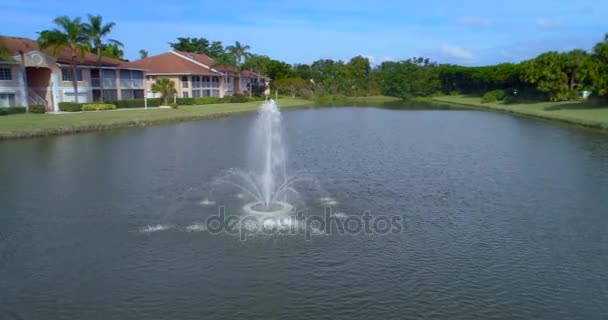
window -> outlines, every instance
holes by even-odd
[[[233,79],[231,78],[233,77],[228,77],[227,79],[227,83],[230,84],[231,84]]]
[[[4,68],[0,68],[0,80],[12,80],[12,73],[11,68],[6,68],[2,67]]]
[[[199,89],[195,90],[192,90],[192,97],[195,98],[201,97],[201,90],[197,90]]]
[[[184,88],[188,88],[188,77],[186,76],[182,76],[181,80],[182,82],[182,87]]]
[[[183,91],[182,93],[182,97],[185,98],[189,98],[189,95],[187,91]]]
[[[10,107],[15,106],[15,94],[0,94],[0,107]]]
[[[62,80],[65,81],[72,81],[73,79],[73,73],[71,68],[63,68],[61,69],[62,73]],[[76,69],[77,82],[78,81],[83,81],[82,72],[82,70],[80,69]]]

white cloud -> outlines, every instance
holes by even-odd
[[[440,47],[441,53],[447,56],[467,61],[471,61],[475,59],[474,58],[473,54],[469,51],[460,47],[445,44]]]
[[[489,26],[492,22],[490,19],[482,17],[466,16],[467,17],[462,17],[457,20],[457,23],[461,25],[468,26],[484,27]]]
[[[541,28],[542,29],[557,29],[561,27],[562,25],[561,21],[547,19],[543,18],[539,18],[536,22],[537,27]]]

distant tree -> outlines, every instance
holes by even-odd
[[[187,52],[198,53],[205,54],[207,51],[210,44],[209,39],[201,38],[178,37],[177,42],[171,43],[170,41],[169,45],[175,50]]]
[[[212,41],[212,42],[205,38],[200,38],[178,37],[177,42],[169,43],[170,46],[175,50],[194,53],[205,54],[214,59],[220,57],[225,51],[221,41]]]
[[[307,87],[308,83],[309,82],[299,77],[293,77],[291,78],[282,78],[277,80],[273,82],[274,86],[280,91],[284,92],[288,92],[293,98],[295,98],[299,90]]]
[[[243,45],[238,41],[236,41],[234,45],[231,45],[226,47],[226,51],[232,55],[235,59],[237,67],[240,69],[241,67],[251,55],[248,50],[250,50],[250,46],[248,45]]]
[[[140,59],[144,59],[148,57],[149,55],[148,51],[144,49],[140,49],[139,51],[140,57]]]
[[[243,64],[242,68],[246,70],[252,70],[252,71],[266,75],[268,72],[271,62],[272,64],[272,60],[270,57],[263,55],[251,54],[247,61]]]
[[[593,60],[590,75],[592,79],[593,85],[594,90],[596,90],[599,96],[604,96],[608,102],[608,32],[604,37],[603,41],[596,44],[593,49]]]
[[[295,64],[293,67],[294,71],[302,78],[308,80],[312,79],[312,69],[310,65],[306,64]]]
[[[153,93],[160,93],[162,102],[166,105],[168,102],[168,98],[173,95],[177,93],[174,81],[166,78],[161,78],[156,80],[154,84],[152,84],[151,89]]]
[[[227,67],[232,68],[236,70],[238,69],[237,66],[236,59],[232,54],[224,52],[220,55],[215,58],[214,57],[214,62],[211,67]]]
[[[347,64],[347,68],[349,76],[355,78],[359,79],[363,78],[368,77],[371,71],[371,67],[370,64],[369,59],[361,56],[356,56],[351,59]]]
[[[216,58],[224,54],[225,50],[223,45],[222,42],[218,41],[214,41],[208,46],[206,54],[210,57],[212,58]]]
[[[57,26],[53,29],[39,32],[38,44],[41,49],[51,48],[52,55],[57,56],[62,50],[66,49],[70,51],[71,57],[72,81],[75,97],[75,102],[78,103],[78,89],[76,65],[77,58],[82,59],[86,51],[90,49],[89,36],[80,18],[71,19],[66,16],[59,16],[53,22]]]
[[[101,53],[102,56],[107,57],[114,59],[121,60],[125,61],[124,56],[124,50],[120,49],[118,45],[114,44],[105,44]]]

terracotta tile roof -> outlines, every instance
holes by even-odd
[[[36,41],[31,39],[18,37],[12,37],[0,36],[0,41],[4,47],[6,47],[12,56],[18,56],[20,52],[27,53],[33,51],[41,51],[48,55],[52,56],[52,49],[48,48],[49,49],[40,50]],[[106,57],[102,57],[101,62],[102,66],[108,67],[129,68],[138,68],[131,63]],[[97,54],[86,52],[83,58],[77,57],[77,64],[82,65],[86,65],[97,66]],[[71,59],[72,55],[70,49],[63,49],[58,53],[57,60],[58,63],[67,64],[71,63]]]
[[[204,58],[200,57],[193,57],[188,55],[199,55],[190,53],[176,52],[177,54],[170,52],[169,52],[134,61],[133,64],[141,68],[146,69],[149,74],[188,74],[211,75],[221,75],[221,73],[215,72],[197,63],[202,63],[208,66],[208,65],[202,62]],[[207,56],[201,55],[212,61]],[[192,60],[197,62],[190,61]]]
[[[133,63],[149,70],[149,73],[174,73],[178,74],[187,73],[194,74],[215,75],[219,74],[213,71],[216,70],[220,73],[228,73],[239,74],[238,70],[236,68],[228,66],[214,66],[214,60],[208,56],[204,54],[186,52],[175,50],[173,51],[158,55],[135,61]],[[240,72],[240,74],[246,76],[254,76],[265,77],[247,70]],[[202,64],[212,69],[210,70],[198,64]]]

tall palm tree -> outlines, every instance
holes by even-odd
[[[123,47],[123,45],[120,41],[113,39],[109,39],[104,42],[104,39],[109,35],[116,24],[111,22],[104,24],[103,19],[101,15],[94,15],[88,14],[88,23],[84,23],[83,27],[97,55],[97,64],[100,80],[100,94],[102,102],[103,100],[103,85],[101,65],[102,52],[107,45],[111,45],[118,49],[118,47]]]
[[[53,22],[57,26],[53,29],[39,32],[38,44],[41,49],[51,48],[52,55],[57,56],[62,50],[67,49],[70,51],[71,57],[72,82],[75,96],[75,102],[78,103],[78,89],[76,63],[77,58],[83,59],[85,53],[90,47],[89,39],[80,18],[79,17],[72,19],[66,16],[59,16]]]
[[[227,46],[225,50],[235,57],[237,67],[240,68],[246,60],[248,58],[252,55],[251,54],[248,50],[250,49],[250,45],[243,45],[238,41],[236,41],[234,45]]]

